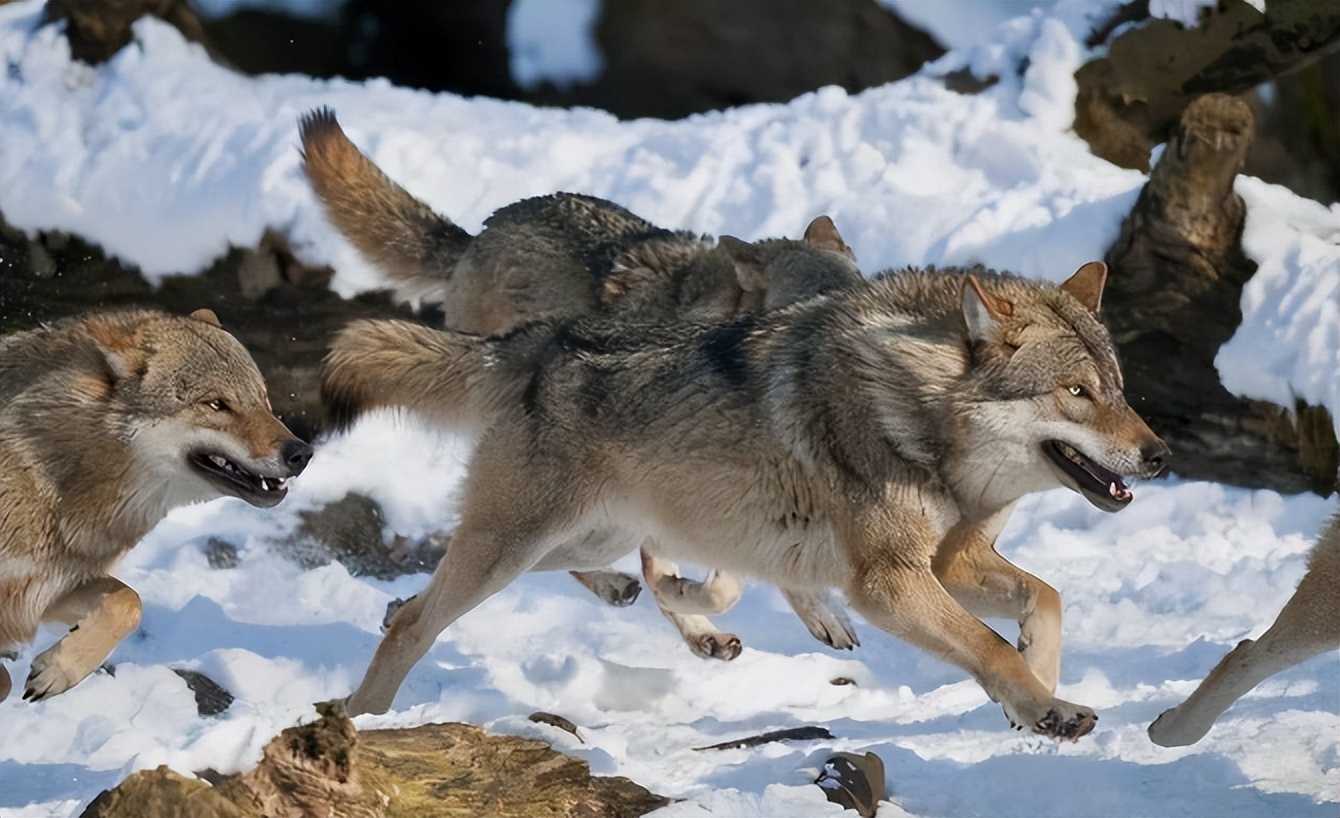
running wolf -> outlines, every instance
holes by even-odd
[[[687,559],[809,593],[837,587],[871,623],[969,671],[1015,726],[1072,739],[1091,731],[1097,718],[1092,709],[1054,698],[1060,663],[1060,601],[1056,590],[1001,558],[993,545],[1017,499],[1028,493],[1065,485],[1105,511],[1117,511],[1133,500],[1125,478],[1160,473],[1169,450],[1126,403],[1112,342],[1097,318],[1107,268],[1095,261],[1058,286],[983,271],[906,272],[725,324],[648,326],[597,320],[525,326],[503,337],[480,337],[396,321],[357,321],[338,334],[323,370],[323,393],[335,419],[345,423],[373,407],[400,407],[480,435],[464,486],[458,528],[426,591],[399,610],[348,706],[352,713],[385,712],[405,676],[443,629],[525,571],[601,567],[632,549],[628,538],[590,534],[613,529],[652,534],[644,547],[653,555]],[[980,621],[979,616],[1014,617],[1021,626],[1017,649]]]
[[[300,127],[305,170],[332,223],[395,284],[402,299],[442,302],[447,329],[500,336],[523,324],[596,315],[632,322],[715,321],[770,310],[830,291],[865,285],[852,252],[828,216],[814,218],[801,241],[773,239],[750,244],[726,235],[715,241],[685,232],[660,229],[610,201],[566,192],[529,199],[504,207],[489,218],[481,235],[472,236],[392,181],[349,140],[328,108],[303,116]],[[660,607],[698,656],[731,660],[743,649],[738,636],[718,631],[706,616],[729,609],[739,598],[742,585],[727,573],[715,572],[703,583],[678,577],[678,567],[667,559],[643,554],[643,574]],[[860,643],[844,610],[823,596],[790,589],[784,593],[812,634],[833,648],[849,648]],[[629,605],[640,591],[635,577],[608,570],[573,573],[580,582],[610,604]]]
[[[1218,718],[1239,698],[1265,679],[1325,651],[1340,648],[1340,537],[1340,513],[1331,520],[1310,555],[1308,569],[1292,596],[1269,629],[1257,640],[1243,640],[1223,658],[1185,702],[1161,714],[1148,728],[1149,737],[1157,744],[1167,747],[1191,745],[1204,737]]]
[[[23,697],[34,701],[61,693],[85,678],[139,622],[141,608],[138,594],[106,572],[174,507],[224,496],[239,497],[258,507],[272,507],[285,497],[289,479],[302,471],[313,452],[273,415],[261,376],[249,354],[208,309],[181,318],[144,309],[86,314],[0,339],[0,606],[0,651],[10,658],[33,639],[40,621],[64,621],[72,630],[33,660]],[[0,664],[0,701],[11,687],[8,671]]]
[[[524,323],[606,314],[633,321],[712,320],[760,311],[863,281],[851,251],[827,216],[813,220],[802,241],[775,239],[752,244],[727,236],[718,241],[686,232],[661,229],[610,201],[580,194],[560,193],[526,199],[501,208],[489,217],[481,234],[474,237],[391,180],[347,138],[331,110],[322,108],[303,116],[300,125],[304,169],[332,224],[395,285],[400,298],[442,304],[446,327],[461,332],[498,335]]]

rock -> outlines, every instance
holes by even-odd
[[[563,87],[545,81],[533,89],[521,88],[511,74],[508,31],[511,0],[447,2],[440,0],[349,0],[329,22],[302,21],[252,8],[205,22],[205,30],[226,59],[248,73],[301,72],[320,77],[385,78],[396,85],[565,107],[598,107],[623,118],[654,116],[671,118],[753,102],[782,102],[829,84],[855,92],[908,76],[945,51],[931,36],[872,0],[773,3],[706,0],[623,0],[601,4],[593,34],[603,67],[592,81]]]
[[[173,672],[183,679],[195,696],[198,714],[203,717],[216,715],[226,710],[234,700],[233,696],[225,689],[203,673],[194,670],[173,668]]]
[[[209,537],[204,548],[207,561],[211,568],[218,569],[228,569],[236,567],[240,563],[240,559],[237,546],[232,543],[217,537]]]
[[[249,252],[236,248],[199,275],[166,277],[158,288],[151,287],[136,269],[109,259],[101,249],[72,236],[63,245],[47,240],[46,249],[56,269],[48,278],[35,272],[24,232],[10,229],[0,220],[0,332],[35,328],[39,323],[96,308],[153,307],[183,316],[207,304],[252,354],[267,382],[269,395],[278,416],[299,436],[309,441],[322,426],[322,410],[319,395],[319,367],[333,333],[356,318],[413,318],[408,308],[394,308],[386,294],[372,293],[344,300],[328,288],[329,269],[302,267],[288,255],[281,242],[272,239],[256,249],[277,259],[282,281],[254,300],[243,293],[240,269]]]
[[[82,814],[87,818],[261,818],[298,818],[308,816],[426,818],[582,816],[620,818],[643,815],[670,802],[624,778],[591,776],[587,763],[556,752],[542,742],[523,738],[490,736],[468,724],[435,724],[400,730],[357,732],[338,704],[318,705],[319,720],[286,730],[268,744],[257,767],[241,775],[211,776],[214,786],[202,779],[187,779],[165,768],[136,773],[114,789],[102,792]]]
[[[219,818],[245,818],[248,814],[201,779],[189,779],[161,765],[155,769],[136,773],[115,788],[101,792],[81,814],[81,818]]]
[[[820,87],[834,84],[852,92],[904,78],[945,51],[929,34],[903,21],[893,12],[868,0],[827,0],[821,3],[722,3],[717,0],[622,0],[603,4],[595,35],[604,59],[604,72],[594,81],[552,101],[602,107],[623,118],[647,116],[677,118],[699,112],[755,102],[783,102]]]
[[[384,535],[384,519],[379,504],[366,496],[350,492],[339,500],[317,509],[300,511],[301,522],[294,533],[273,543],[274,550],[306,568],[317,567],[337,560],[354,575],[390,579],[407,574],[431,572],[445,551],[448,535],[441,533],[418,539],[397,536],[388,544]]]
[[[885,788],[884,784],[885,772],[882,759],[876,754],[868,752],[862,755],[840,751],[829,758],[815,782],[824,792],[829,801],[855,811],[863,818],[871,818],[876,815],[878,804],[884,798]]]
[[[187,0],[47,0],[43,16],[43,24],[63,21],[73,57],[93,66],[109,59],[132,39],[131,25],[143,16],[150,15],[160,18],[177,28],[191,42],[204,42],[204,30]]]

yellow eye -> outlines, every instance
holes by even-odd
[[[1072,396],[1079,397],[1084,397],[1087,393],[1084,387],[1079,385],[1072,385],[1067,388],[1067,390]]]

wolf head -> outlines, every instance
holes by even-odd
[[[727,253],[733,262],[739,289],[755,298],[754,312],[778,309],[818,295],[863,286],[864,278],[856,263],[855,254],[842,238],[830,217],[822,215],[812,220],[800,241],[785,239],[770,239],[749,243],[728,235],[719,238],[719,247]]]
[[[154,314],[93,316],[85,327],[96,343],[106,366],[110,417],[117,436],[125,440],[132,466],[125,501],[152,513],[186,503],[222,496],[238,497],[257,507],[272,507],[285,497],[289,479],[302,471],[312,455],[312,448],[292,434],[273,414],[261,374],[245,348],[221,326],[211,310],[198,310],[188,318]]]
[[[1091,261],[1060,286],[1041,285],[1008,278],[978,280],[974,275],[965,277],[960,298],[973,360],[967,375],[969,399],[963,412],[979,441],[996,440],[976,457],[981,473],[971,478],[988,492],[990,482],[1009,481],[1019,486],[1046,488],[1058,483],[1079,493],[1097,507],[1108,512],[1123,509],[1133,498],[1124,478],[1155,476],[1164,469],[1170,451],[1125,401],[1123,381],[1110,337],[1097,318],[1107,271],[1103,263]]]

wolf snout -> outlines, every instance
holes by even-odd
[[[288,469],[291,476],[297,476],[305,469],[313,454],[313,450],[310,445],[301,440],[295,438],[283,444],[280,451],[280,455],[283,465]]]
[[[1164,471],[1171,456],[1171,450],[1165,442],[1158,438],[1155,438],[1141,447],[1142,464],[1147,477],[1155,477]]]

